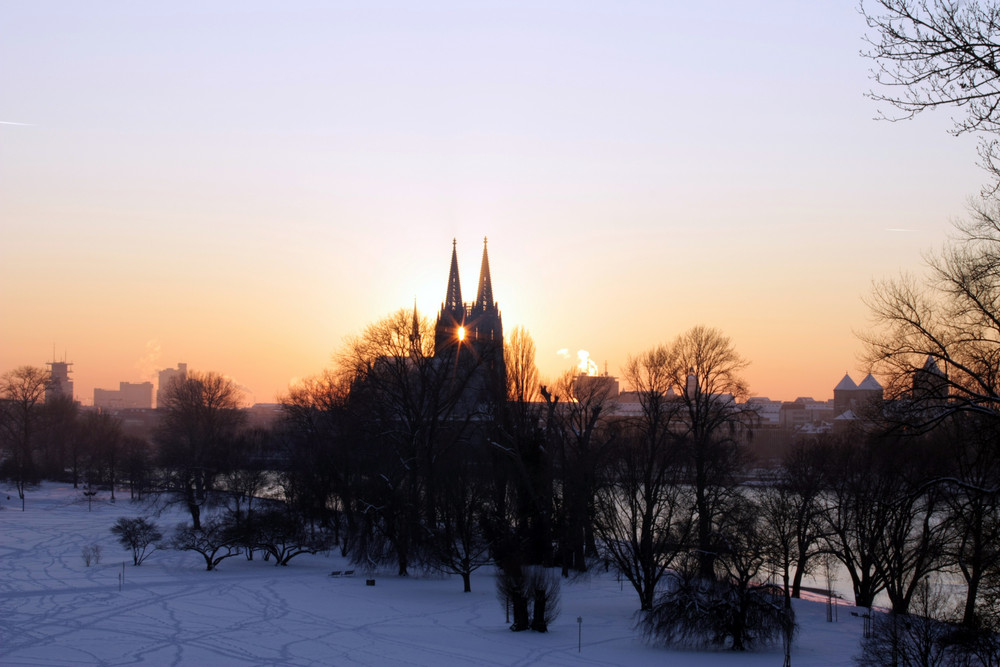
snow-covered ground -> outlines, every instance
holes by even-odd
[[[241,556],[225,560],[216,572],[207,572],[199,554],[158,550],[138,568],[108,530],[118,516],[142,514],[142,508],[125,500],[111,505],[106,492],[98,495],[90,512],[81,491],[62,485],[47,484],[29,493],[25,513],[15,495],[0,498],[0,665],[247,665],[606,665],[781,666],[780,647],[752,653],[675,651],[645,644],[631,625],[638,599],[627,583],[621,587],[614,574],[597,573],[562,584],[561,613],[548,634],[510,632],[494,595],[492,571],[482,570],[473,579],[473,593],[462,593],[461,579],[433,575],[398,578],[389,572],[377,573],[375,587],[365,586],[365,576],[331,578],[328,572],[352,567],[338,556],[302,555],[282,569],[261,560],[247,561]],[[839,607],[839,622],[827,624],[825,604],[815,601],[795,601],[800,628],[792,653],[793,666],[850,666],[861,632],[861,619],[850,616],[851,607]],[[85,566],[80,549],[95,542],[103,548],[101,564]],[[167,513],[157,520],[166,534],[183,516]],[[124,571],[124,583],[120,591],[119,576]]]

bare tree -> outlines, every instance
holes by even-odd
[[[793,609],[784,603],[784,593],[779,587],[761,580],[767,552],[766,535],[759,528],[756,509],[748,498],[725,516],[719,527],[719,536],[715,561],[718,571],[714,578],[702,576],[700,558],[683,564],[673,572],[667,588],[658,598],[652,610],[641,618],[642,629],[649,636],[668,644],[683,645],[722,645],[728,642],[733,650],[743,650],[783,639],[787,653],[795,626]]]
[[[527,330],[523,327],[515,327],[509,336],[504,349],[505,363],[507,375],[508,400],[518,404],[526,404],[536,399],[538,395],[538,372],[535,360],[536,354],[535,344]]]
[[[132,551],[134,566],[138,566],[157,549],[163,536],[156,524],[143,517],[129,518],[120,517],[110,531],[116,536],[123,547]]]
[[[79,436],[83,449],[87,454],[87,482],[97,484],[107,484],[110,488],[112,501],[115,501],[115,487],[118,480],[124,445],[124,436],[120,419],[106,412],[90,412],[85,415],[79,424]]]
[[[613,448],[608,469],[609,484],[599,489],[596,496],[597,530],[602,542],[602,552],[634,587],[640,599],[640,608],[645,611],[652,609],[657,587],[677,555],[689,548],[692,525],[692,498],[682,481],[678,442],[671,436],[670,425],[676,411],[668,365],[669,354],[666,346],[658,346],[638,356],[628,358],[623,376],[638,395],[643,414],[618,441]]]
[[[965,580],[967,588],[963,611],[962,625],[975,630],[985,625],[980,592],[1000,575],[1000,458],[997,451],[996,424],[984,424],[978,415],[954,419],[948,425],[947,438],[955,470],[954,477],[946,477],[940,482],[949,520],[954,528],[954,534],[946,546],[949,562],[953,563]],[[987,610],[987,616],[993,615]]]
[[[235,443],[229,450],[229,458],[222,473],[221,483],[228,495],[233,514],[239,518],[252,512],[255,499],[268,483],[268,465],[271,458],[272,440],[270,430],[257,427],[242,430],[238,435]]]
[[[289,388],[288,395],[282,399],[283,418],[278,430],[278,439],[283,446],[282,484],[285,489],[287,502],[310,521],[330,522],[345,556],[358,534],[357,495],[360,489],[359,464],[362,453],[356,445],[360,438],[348,402],[350,394],[350,378],[328,370],[315,377],[308,378]]]
[[[878,282],[867,300],[874,322],[873,328],[859,336],[866,346],[866,361],[887,381],[886,394],[889,399],[908,399],[895,403],[893,417],[910,428],[930,429],[954,411],[978,412],[995,419],[1000,415],[1000,247],[1000,209],[985,204],[973,210],[971,221],[957,225],[957,236],[942,252],[927,258],[928,274],[923,280],[908,276]]]
[[[66,467],[72,468],[74,487],[77,488],[78,474],[80,467],[80,459],[84,454],[81,449],[79,428],[80,406],[71,396],[59,393],[46,397],[44,404],[40,406],[40,415],[36,446],[37,460],[37,469],[42,477],[61,480],[65,478]]]
[[[598,489],[596,496],[596,529],[600,539],[599,552],[633,587],[639,597],[640,608],[645,611],[652,609],[657,589],[677,557],[689,548],[692,528],[692,499],[687,488],[679,479],[678,468],[669,461],[669,453],[652,451],[646,438],[639,434],[627,434],[616,441],[607,465],[609,484]]]
[[[739,401],[747,396],[748,390],[740,372],[749,364],[736,351],[729,338],[716,329],[696,326],[676,338],[666,349],[666,367],[670,385],[674,388],[674,413],[671,417],[671,433],[678,439],[682,464],[686,469],[687,482],[693,490],[696,515],[694,543],[699,556],[701,576],[714,578],[714,560],[717,549],[716,532],[720,519],[736,499],[737,476],[748,460],[747,441],[757,413]]]
[[[822,494],[825,488],[830,448],[817,442],[800,443],[783,459],[778,484],[783,488],[791,510],[791,529],[793,536],[793,548],[789,558],[795,567],[791,585],[791,597],[800,598],[801,586],[804,575],[810,572],[813,559],[823,553],[824,543]]]
[[[786,594],[786,604],[791,605],[791,597],[800,598],[802,579],[810,571],[814,559],[825,552],[825,538],[823,513],[825,508],[822,499],[827,477],[826,465],[829,449],[822,441],[799,441],[786,455],[774,476],[763,480],[763,484],[754,488],[760,515],[760,529],[767,535],[766,548],[769,568],[781,577]]]
[[[429,547],[433,566],[444,572],[462,576],[464,592],[471,592],[471,573],[492,561],[490,554],[490,542],[484,529],[489,509],[491,467],[482,443],[460,443],[443,453],[438,462],[442,482],[437,485],[438,499],[435,504],[437,519],[429,529]]]
[[[825,516],[828,523],[827,542],[831,552],[843,563],[851,578],[857,606],[870,607],[879,591],[885,591],[896,613],[906,614],[915,591],[926,576],[945,567],[946,543],[952,538],[951,525],[944,511],[942,490],[929,472],[940,470],[944,464],[929,455],[926,441],[907,440],[905,450],[896,438],[870,438],[861,442],[846,444],[837,450],[836,463],[831,468],[830,489]]]
[[[869,94],[873,99],[895,108],[901,115],[892,118],[909,118],[923,111],[941,107],[959,109],[961,114],[953,118],[955,134],[972,133],[983,135],[979,150],[982,163],[994,176],[993,192],[1000,183],[1000,171],[997,164],[998,146],[996,136],[1000,131],[1000,116],[997,111],[1000,100],[1000,5],[994,0],[959,2],[952,0],[864,0],[861,10],[874,33],[867,38],[870,47],[863,54],[877,63],[872,77],[879,88]]]
[[[995,435],[1000,424],[1000,217],[997,205],[983,204],[973,210],[971,220],[957,225],[957,236],[940,252],[927,258],[928,272],[923,280],[907,276],[878,283],[868,301],[876,325],[862,336],[870,363],[887,381],[887,398],[891,399],[882,416],[896,432],[950,440],[950,464],[937,469],[937,483],[949,490],[943,495],[959,532],[949,548],[969,586],[965,614],[965,624],[975,625],[977,592],[984,574],[994,566],[998,535],[989,516],[1000,495],[1000,473],[995,464],[998,454]]]
[[[512,607],[514,620],[510,627],[512,631],[518,632],[530,629],[539,632],[546,632],[559,613],[560,585],[558,575],[540,566],[525,566],[508,562],[501,568],[496,580],[497,599],[505,607]]]
[[[319,553],[329,550],[332,542],[330,534],[324,530],[310,530],[301,516],[282,508],[276,507],[254,514],[246,520],[238,524],[234,521],[235,517],[232,513],[229,518],[231,530],[241,536],[241,541],[245,547],[258,548],[265,550],[265,561],[274,556],[276,566],[287,566],[292,559],[298,555]]]
[[[876,565],[885,583],[885,591],[896,614],[909,613],[911,601],[928,576],[941,570],[947,565],[947,544],[954,539],[953,524],[945,511],[944,490],[937,477],[949,464],[939,443],[929,437],[909,438],[902,442],[895,437],[875,439],[869,446],[875,449],[877,473],[885,482],[886,496],[883,500],[883,512],[887,519],[880,538]]]
[[[861,651],[854,661],[859,667],[907,666],[920,667],[995,667],[1000,661],[995,636],[987,635],[977,638],[962,637],[954,625],[934,617],[934,613],[947,604],[944,594],[932,587],[929,580],[924,578],[915,592],[915,600],[920,608],[919,613],[873,612],[871,633],[861,640]]]
[[[547,408],[538,402],[539,393],[538,372],[535,363],[535,345],[527,331],[519,326],[509,336],[504,348],[508,392],[507,400],[499,414],[491,442],[492,486],[491,530],[505,534],[496,538],[496,543],[516,545],[526,563],[550,566],[552,562],[553,526],[553,451],[546,444],[546,431],[542,424],[555,425],[555,419],[545,417],[554,411],[554,404],[550,403]]]
[[[152,482],[152,462],[150,443],[145,439],[132,435],[127,435],[123,438],[121,456],[121,471],[129,485],[130,499],[142,499],[143,494],[149,492]]]
[[[406,575],[412,558],[419,558],[420,544],[437,517],[438,483],[437,461],[442,452],[465,437],[474,417],[483,417],[469,390],[479,369],[479,358],[470,352],[464,340],[456,340],[457,351],[453,357],[435,356],[434,327],[415,313],[401,310],[367,327],[361,336],[353,338],[338,356],[338,367],[351,384],[348,409],[362,429],[357,435],[367,444],[363,459],[365,482],[357,500],[370,519],[370,538],[383,538],[389,549],[376,549],[384,557],[395,557],[400,576]],[[372,542],[367,542],[356,556],[360,561],[370,557]]]
[[[940,571],[945,566],[944,551],[950,525],[938,511],[941,493],[938,488],[931,486],[924,490],[911,490],[899,493],[889,509],[889,525],[883,536],[877,565],[882,572],[885,583],[885,590],[895,613],[908,613],[912,599],[922,580],[932,573]]]
[[[613,402],[618,399],[614,392],[615,385],[610,377],[577,375],[573,369],[564,374],[553,388],[542,386],[540,391],[549,408],[548,445],[555,450],[555,467],[559,490],[557,522],[558,553],[564,576],[572,569],[583,571],[587,570],[586,557],[597,553],[594,531],[594,496],[602,480],[600,473],[614,436],[609,418]]]
[[[200,514],[202,507],[214,493],[219,476],[227,467],[230,457],[229,452],[246,417],[240,409],[243,398],[241,390],[231,379],[216,373],[191,373],[183,379],[176,378],[167,389],[165,396],[165,411],[156,438],[159,445],[159,462],[167,477],[167,490],[177,495],[191,515],[194,531],[201,528]]]
[[[49,374],[45,369],[29,366],[22,366],[0,375],[0,442],[3,448],[3,459],[0,463],[0,475],[14,484],[22,504],[22,512],[25,507],[25,490],[38,482],[35,458],[36,437]]]
[[[826,539],[828,548],[846,568],[851,579],[856,606],[871,607],[876,595],[885,588],[884,574],[878,567],[881,540],[889,522],[888,512],[894,491],[894,481],[878,472],[870,448],[845,443],[836,448],[829,479],[829,489],[825,498]]]
[[[195,551],[202,556],[206,564],[206,570],[213,571],[224,559],[240,555],[242,535],[226,517],[217,514],[206,519],[199,528],[183,523],[178,525],[170,543],[173,549],[185,551]]]

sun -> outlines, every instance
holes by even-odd
[[[465,328],[464,326],[460,326],[457,330],[457,337],[459,341],[464,341],[466,332],[465,333]]]

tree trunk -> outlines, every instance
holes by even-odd
[[[714,545],[712,543],[712,518],[709,512],[708,501],[705,494],[703,474],[698,472],[698,483],[700,488],[696,489],[696,506],[698,514],[698,550],[697,557],[699,565],[699,576],[706,580],[715,581],[715,575],[714,565],[715,561]]]
[[[962,625],[969,628],[975,628],[978,623],[976,612],[976,602],[981,576],[976,570],[968,580],[967,594],[964,607],[964,611]]]
[[[200,507],[196,501],[189,500],[187,504],[192,518],[192,526],[194,530],[201,530],[200,515]]]
[[[530,626],[528,610],[528,599],[520,595],[513,595],[511,601],[514,619],[511,630],[516,632],[528,630]]]
[[[408,565],[407,558],[404,553],[400,553],[398,557],[398,576],[405,577],[403,576],[408,576]]]
[[[645,612],[653,609],[655,593],[655,585],[653,585],[647,580],[644,590],[640,591],[640,599],[641,605],[640,610]]]
[[[805,569],[804,564],[801,560],[796,567],[792,585],[791,596],[797,599],[801,598],[801,589],[802,581]]]
[[[546,607],[546,591],[543,589],[536,589],[534,592],[534,603],[533,616],[531,624],[531,630],[538,632],[547,632],[547,624],[545,619]]]

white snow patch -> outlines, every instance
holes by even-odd
[[[473,593],[462,593],[460,578],[425,576],[399,578],[388,572],[376,573],[376,586],[368,587],[361,569],[354,577],[330,578],[329,572],[353,567],[338,555],[297,557],[287,568],[238,556],[224,561],[216,572],[206,572],[200,555],[158,550],[140,567],[132,567],[129,553],[119,546],[109,530],[117,517],[143,514],[143,506],[120,499],[113,505],[102,491],[89,513],[82,491],[50,483],[28,493],[25,513],[14,495],[0,513],[0,664],[7,666],[144,665],[606,665],[772,666],[782,663],[780,646],[753,653],[676,651],[645,644],[632,626],[638,599],[630,587],[603,571],[562,583],[561,614],[547,634],[510,632],[494,593],[492,571],[482,570],[473,577]],[[840,607],[838,623],[828,623],[822,601],[795,601],[800,627],[791,658],[795,667],[848,666],[857,650],[862,622]],[[80,548],[93,542],[103,547],[101,564],[85,567]],[[185,517],[171,512],[156,520],[166,534]],[[119,592],[119,575],[124,571],[124,588]],[[582,643],[578,652],[578,629],[582,629]]]

